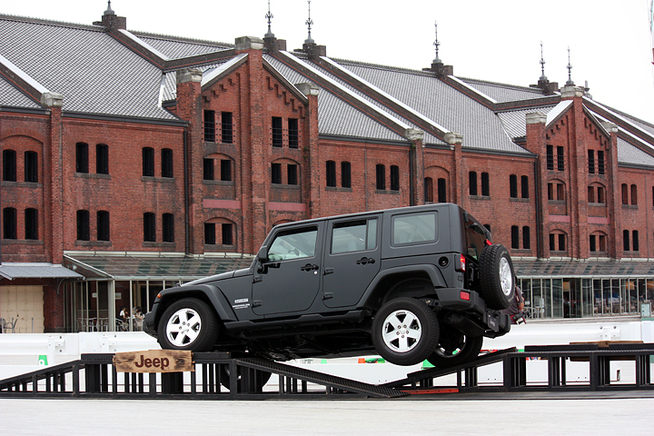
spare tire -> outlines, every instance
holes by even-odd
[[[515,285],[514,279],[515,275],[511,258],[507,249],[500,243],[484,247],[480,257],[480,293],[489,308],[499,310],[505,309],[509,307],[511,301],[514,297]]]

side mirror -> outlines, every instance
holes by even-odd
[[[262,264],[267,262],[268,260],[268,249],[266,245],[262,246],[258,252],[257,256],[257,260]]]

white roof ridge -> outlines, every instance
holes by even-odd
[[[302,65],[313,73],[337,88],[351,97],[355,99],[370,109],[384,117],[391,120],[404,129],[414,128],[389,113],[380,109],[351,91],[345,87],[308,64],[303,62],[291,53],[287,51],[281,51],[279,52],[296,62]]]
[[[477,89],[466,83],[464,81],[453,75],[449,75],[448,77],[471,91],[477,94],[491,102],[492,103],[497,105],[498,101]]]
[[[36,91],[42,94],[50,92],[48,89],[25,72],[2,55],[0,55],[0,64],[2,64],[23,80],[28,84],[33,87]]]
[[[125,29],[119,29],[119,32],[123,34],[138,44],[165,61],[172,60],[168,56],[164,54],[129,31]]]
[[[573,101],[571,100],[565,100],[560,102],[547,114],[546,127],[559,118],[560,115],[564,112],[572,105]]]
[[[645,130],[632,122],[624,116],[617,113],[613,110],[602,104],[594,100],[583,97],[585,99],[600,107],[614,116],[621,119],[623,121],[648,136],[653,137],[652,133]],[[654,148],[653,146],[648,144],[649,148]],[[625,128],[620,130],[622,130],[626,132]]]
[[[249,55],[246,53],[241,53],[224,63],[213,69],[212,69],[202,76],[201,86],[204,86],[211,81],[222,74],[225,71],[229,69],[240,61]]]
[[[431,125],[438,129],[444,133],[449,133],[450,130],[442,126],[421,113],[382,90],[370,82],[364,79],[355,73],[344,68],[335,61],[325,56],[321,56],[321,59],[336,67],[341,71],[345,73],[359,81],[364,83],[376,92],[382,95],[408,112],[409,112]]]

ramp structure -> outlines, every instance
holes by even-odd
[[[259,358],[233,358],[229,353],[211,352],[194,354],[194,371],[167,373],[118,373],[113,364],[114,353],[83,354],[79,360],[46,368],[0,381],[0,397],[69,397],[74,398],[123,397],[147,399],[265,399],[290,397],[303,398],[395,398],[416,394],[436,394],[481,391],[495,391],[514,392],[519,391],[570,390],[594,391],[653,389],[652,364],[654,360],[654,344],[604,344],[582,344],[539,346],[527,346],[523,352],[512,348],[480,356],[473,362],[446,369],[426,369],[408,374],[405,379],[381,385],[374,385]],[[611,381],[611,361],[633,361],[635,369],[635,379],[633,383]],[[495,384],[479,385],[478,368],[493,364],[502,365],[502,381]],[[569,362],[587,362],[588,373],[587,382],[571,382],[566,378]],[[547,360],[547,382],[535,382],[530,378],[528,362],[535,359]],[[456,386],[439,386],[437,382],[456,373]],[[277,383],[267,383],[273,375],[277,376]]]

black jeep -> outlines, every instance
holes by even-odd
[[[514,294],[514,275],[511,257],[504,246],[491,244],[491,233],[468,213],[455,204],[434,204],[309,220],[276,226],[270,233],[249,268],[217,275],[161,291],[145,319],[146,332],[157,338],[163,349],[203,351],[216,350],[231,352],[234,356],[253,355],[282,361],[296,358],[349,356],[377,353],[390,362],[401,365],[413,365],[426,359],[438,367],[448,367],[474,359],[481,349],[483,337],[496,337],[509,332],[509,319],[499,311],[507,308]]]

